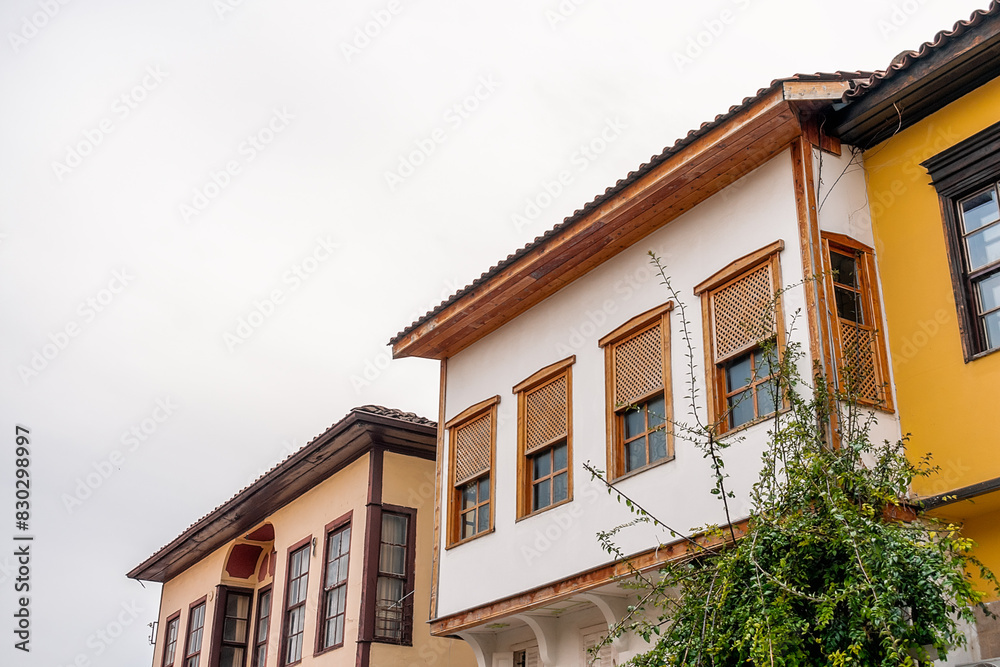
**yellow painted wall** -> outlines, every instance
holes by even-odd
[[[433,544],[435,462],[386,452],[384,460],[383,483],[383,503],[417,509],[417,539],[415,561],[415,575],[413,647],[406,647],[377,643],[372,644],[371,663],[374,667],[414,667],[418,666],[457,667],[474,667],[476,663],[474,655],[466,642],[460,640],[431,637],[428,623]]]
[[[943,221],[937,195],[925,170],[919,163],[1000,120],[1000,79],[996,79],[863,154],[868,175],[868,192],[875,234],[900,418],[903,432],[913,434],[908,448],[914,458],[931,451],[941,471],[931,478],[916,480],[913,490],[920,495],[932,495],[1000,476],[1000,456],[997,452],[995,431],[989,418],[996,414],[1000,383],[1000,352],[964,363],[945,240]]]

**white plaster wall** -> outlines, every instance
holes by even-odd
[[[817,204],[820,230],[846,235],[875,249],[876,273],[878,271],[879,250],[875,244],[868,202],[865,174],[860,162],[860,156],[853,160],[849,147],[844,146],[841,157],[813,149],[813,162],[818,191]],[[874,411],[875,418],[871,425],[871,441],[877,443],[886,440],[894,442],[901,438],[901,428],[897,413]],[[889,340],[888,324],[883,310],[879,327],[884,333],[885,341]],[[889,359],[890,386],[895,394],[895,387],[890,354]],[[880,279],[875,286],[881,296]]]
[[[650,268],[646,254],[651,248],[662,258],[677,290],[686,302],[690,338],[695,347],[696,379],[699,386],[698,408],[704,412],[704,361],[700,303],[693,294],[693,287],[734,260],[782,238],[786,245],[780,257],[782,283],[789,285],[801,283],[802,273],[790,156],[787,151],[448,361],[446,420],[485,398],[499,395],[495,484],[495,532],[447,550],[441,543],[441,571],[438,615],[447,615],[570,576],[612,560],[600,547],[594,534],[630,520],[628,511],[589,479],[580,466],[585,460],[606,469],[604,362],[597,340],[634,316],[669,300],[668,294]],[[515,523],[516,443],[516,401],[511,388],[541,368],[575,353],[573,372],[573,502]],[[674,441],[676,459],[623,481],[619,487],[669,525],[683,531],[724,520],[721,504],[710,495],[710,470],[700,451],[680,439]],[[727,450],[726,459],[736,497],[733,520],[746,515],[748,490],[756,478],[768,424],[762,423],[739,432],[745,438]],[[682,312],[676,306],[670,317],[674,420],[689,420],[685,349],[681,328]],[[626,553],[638,552],[675,539],[646,525],[621,532],[617,540]],[[789,339],[799,341],[808,356],[808,329],[804,313],[804,292],[800,285],[783,295],[786,328],[797,310],[802,312]],[[447,491],[447,475],[441,481]]]

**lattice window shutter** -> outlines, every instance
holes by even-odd
[[[881,398],[879,385],[875,367],[876,354],[875,349],[875,333],[871,329],[861,327],[856,323],[840,320],[842,355],[845,377],[850,390],[862,399],[875,402]]]
[[[525,435],[526,451],[529,453],[567,435],[567,376],[565,374],[525,395]]]
[[[487,413],[453,429],[452,434],[454,446],[456,484],[463,483],[490,469],[492,421],[492,413]]]
[[[761,341],[775,335],[775,287],[770,263],[763,265],[722,288],[712,293],[711,300],[714,352],[715,363],[752,348]]]
[[[530,647],[525,650],[525,667],[541,667],[540,655],[538,647]]]
[[[615,407],[627,405],[663,387],[662,331],[660,323],[615,345],[613,352],[614,380],[614,397]]]

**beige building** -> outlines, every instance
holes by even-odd
[[[373,405],[353,409],[347,416],[215,510],[198,521],[128,574],[130,578],[163,583],[152,667],[282,667],[289,665],[466,666],[476,664],[470,649],[458,640],[431,637],[427,623],[432,549],[436,423],[414,415]]]

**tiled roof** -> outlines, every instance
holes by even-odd
[[[396,409],[375,405],[365,405],[353,409],[352,412],[360,412],[392,418],[420,425],[436,427],[436,422],[420,416],[412,412],[404,412]]]
[[[764,97],[786,81],[851,81],[870,78],[874,73],[857,71],[853,72],[838,71],[833,73],[798,74],[772,81],[770,85],[757,91],[756,95],[746,98],[739,104],[732,106],[727,112],[717,115],[713,120],[702,123],[700,127],[691,131],[645,163],[599,195],[549,230],[492,267],[471,283],[416,320],[390,340],[390,344],[394,344],[415,328],[436,315],[535,248],[554,236],[633,183],[667,159],[683,150],[687,146]]]
[[[313,444],[332,433],[337,431],[349,421],[353,414],[370,415],[397,420],[425,427],[436,427],[436,422],[412,413],[377,405],[367,405],[353,408],[349,413],[297,450],[276,464],[248,485],[241,489],[228,500],[218,506],[191,524],[174,540],[153,553],[144,563],[150,563],[174,545],[178,540],[239,503],[247,494],[267,480],[278,475],[304,456]]]
[[[943,30],[937,33],[931,41],[925,42],[916,50],[903,52],[895,57],[892,62],[886,69],[875,72],[866,80],[854,86],[843,95],[844,102],[855,100],[876,89],[886,82],[890,82],[898,76],[904,76],[906,72],[913,64],[930,56],[967,31],[977,26],[989,17],[1000,14],[1000,0],[991,0],[988,8],[975,11],[968,20],[956,22],[951,30]]]

